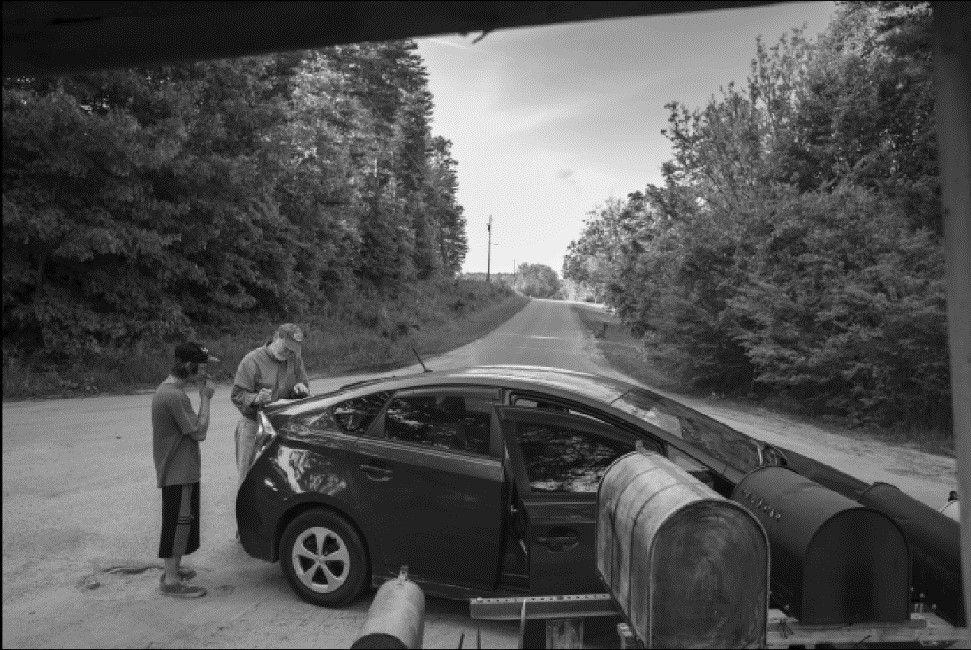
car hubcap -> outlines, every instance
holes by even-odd
[[[302,532],[294,543],[292,551],[292,562],[297,577],[306,587],[317,593],[329,593],[341,587],[347,579],[350,559],[348,550],[342,538],[333,531],[324,527],[313,527]]]

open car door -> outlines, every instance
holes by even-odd
[[[605,470],[617,458],[635,449],[634,435],[581,415],[525,407],[499,407],[498,412],[518,502],[512,506],[520,511],[529,575],[529,591],[536,595],[594,593],[604,591],[595,569],[595,533],[597,488]]]

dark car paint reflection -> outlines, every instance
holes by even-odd
[[[342,470],[336,462],[318,453],[303,449],[295,449],[281,446],[278,450],[276,462],[272,464],[273,470],[282,482],[286,484],[293,494],[316,493],[333,497],[338,493],[347,489],[347,482],[341,474]]]

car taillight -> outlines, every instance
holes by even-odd
[[[261,411],[258,417],[258,426],[251,466],[251,468],[277,435],[277,433],[266,414]]]

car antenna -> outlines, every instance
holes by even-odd
[[[423,371],[427,373],[433,371],[428,368],[425,365],[416,349],[413,346],[412,349],[418,360],[423,369]]]

